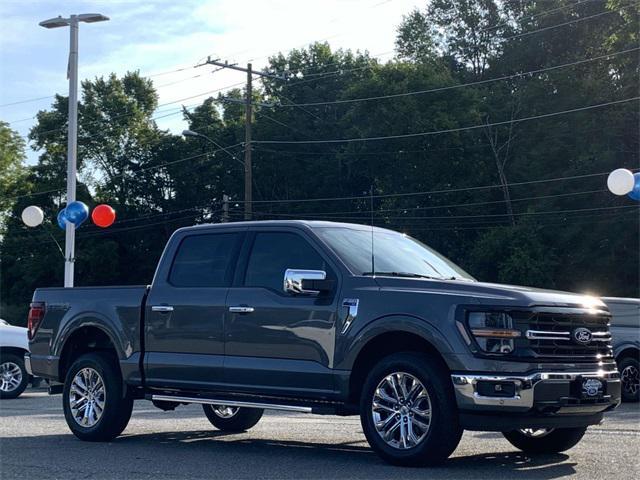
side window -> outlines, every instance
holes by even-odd
[[[285,232],[264,232],[256,235],[247,267],[244,285],[254,287],[265,287],[282,292],[284,275],[286,269],[298,269],[327,270],[326,263],[313,247],[303,238],[297,234]]]
[[[239,239],[238,234],[234,233],[221,234],[210,234],[194,235],[184,238],[179,247],[170,270],[169,281],[173,286],[182,287],[219,287],[228,286],[229,282],[228,273],[235,248]]]

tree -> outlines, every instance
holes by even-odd
[[[26,179],[26,170],[24,163],[26,158],[25,151],[25,143],[21,136],[15,131],[10,128],[8,123],[0,121],[0,190],[1,194],[0,199],[0,227],[4,226],[4,219],[13,202],[13,197],[21,192],[26,190],[24,183]]]

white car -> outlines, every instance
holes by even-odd
[[[28,342],[27,329],[10,325],[5,321],[0,318],[0,399],[8,399],[18,397],[25,389],[30,379],[30,376],[25,369],[24,356],[29,351]]]

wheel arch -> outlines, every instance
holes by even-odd
[[[615,357],[616,362],[619,362],[626,358],[633,358],[639,361],[640,357],[640,347],[634,344],[623,344],[616,348]]]
[[[357,404],[367,373],[381,359],[394,353],[403,352],[418,352],[425,353],[437,363],[439,367],[448,372],[451,371],[451,366],[447,364],[445,353],[449,351],[450,346],[437,330],[428,330],[415,326],[409,329],[405,321],[391,330],[387,322],[395,320],[389,316],[385,321],[373,328],[363,335],[357,345],[351,358],[347,397],[350,404]]]
[[[66,333],[64,341],[60,345],[58,371],[59,380],[64,381],[65,376],[73,361],[83,354],[91,352],[106,352],[115,354],[116,358],[121,358],[121,353],[118,349],[112,334],[106,329],[95,324],[84,324]]]

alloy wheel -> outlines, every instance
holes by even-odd
[[[212,409],[215,414],[221,418],[225,418],[226,419],[231,418],[236,415],[239,410],[239,407],[232,407],[224,405],[212,405]]]
[[[23,377],[23,372],[19,365],[11,361],[6,361],[0,365],[0,391],[7,393],[13,392],[21,384]]]
[[[106,398],[106,390],[104,382],[100,374],[94,368],[86,367],[78,371],[74,377],[69,392],[69,403],[72,416],[76,423],[83,427],[87,428],[96,425],[102,416],[104,411]]]
[[[631,396],[637,395],[640,388],[640,373],[637,367],[633,365],[628,365],[622,370],[621,375],[621,380],[624,391]]]
[[[523,429],[518,430],[524,435],[531,438],[541,438],[546,436],[551,433],[554,429],[541,428],[537,429],[533,428],[527,428]]]
[[[406,450],[415,447],[425,439],[430,428],[432,411],[430,398],[426,388],[419,379],[409,373],[401,372],[395,372],[386,376],[378,385],[374,393],[371,411],[372,418],[377,432],[386,444],[394,448]]]

